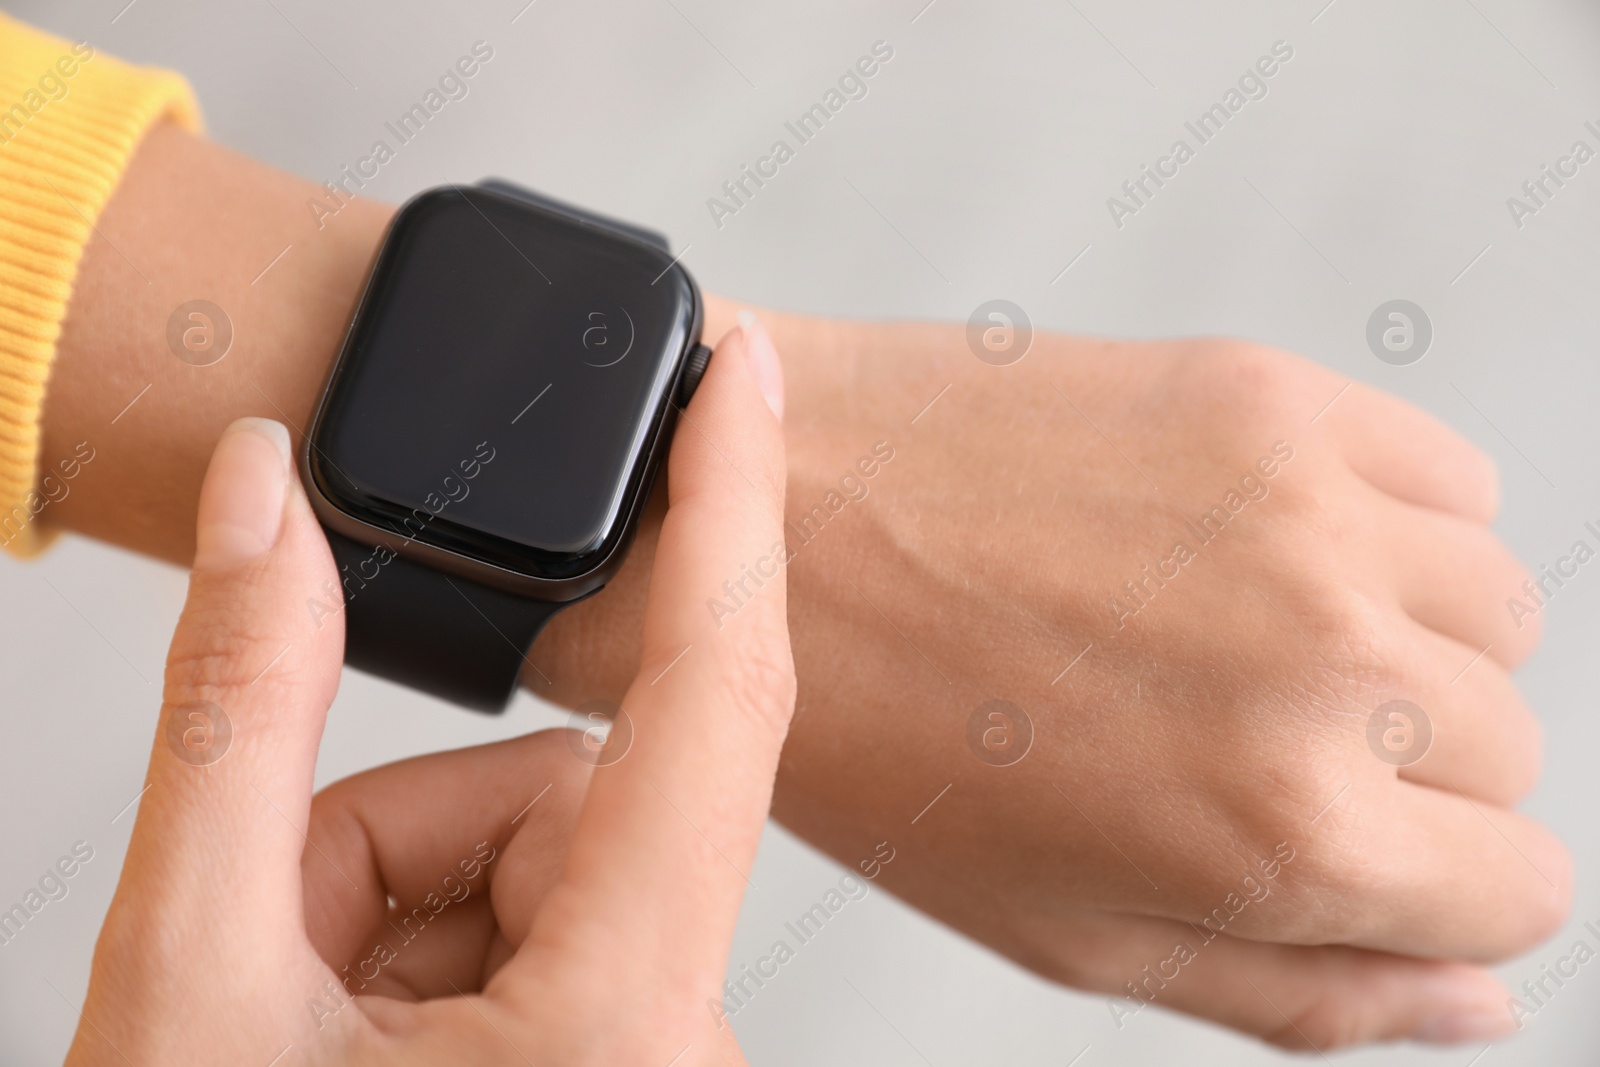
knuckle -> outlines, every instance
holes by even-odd
[[[338,675],[332,647],[308,643],[306,635],[273,631],[273,626],[233,602],[190,604],[173,637],[164,670],[164,699],[172,706],[199,699],[223,700],[249,691],[265,699],[287,699],[311,690],[330,701]]]
[[[1297,853],[1294,873],[1298,883],[1321,897],[1333,897],[1342,901],[1354,899],[1366,900],[1370,892],[1383,884],[1384,874],[1368,861],[1370,846],[1367,834],[1359,818],[1350,814],[1351,807],[1343,811],[1331,810],[1314,826],[1304,826],[1302,839],[1307,845]]]
[[[1321,712],[1342,729],[1346,725],[1344,714],[1369,701],[1374,694],[1393,691],[1409,673],[1413,647],[1394,608],[1359,588],[1340,567],[1322,563],[1316,553],[1291,553],[1300,563],[1282,566],[1254,580],[1261,597],[1250,594],[1264,626],[1280,638],[1282,651],[1276,657],[1281,683],[1293,689],[1303,708]]]
[[[1271,570],[1320,581],[1319,590],[1347,589],[1354,561],[1364,558],[1371,540],[1370,525],[1363,510],[1309,467],[1299,473],[1313,475],[1307,480],[1287,479],[1273,488],[1272,507],[1262,512],[1262,535],[1277,553],[1263,558],[1263,565]]]
[[[1286,881],[1297,901],[1297,907],[1284,909],[1282,939],[1295,944],[1347,943],[1359,937],[1366,928],[1366,916],[1374,896],[1385,883],[1385,875],[1370,862],[1365,836],[1351,820],[1330,812],[1325,821],[1330,825],[1308,828],[1305,847],[1298,849],[1294,863],[1288,866]]]
[[[1345,696],[1367,711],[1375,695],[1391,693],[1406,685],[1418,653],[1415,643],[1404,631],[1409,622],[1399,617],[1395,609],[1359,591],[1333,576],[1322,583],[1316,607],[1311,611],[1308,625],[1314,628],[1313,637],[1319,636],[1345,685]]]
[[[1354,934],[1362,906],[1382,880],[1367,860],[1371,845],[1351,793],[1357,790],[1349,770],[1336,759],[1300,760],[1293,766],[1280,767],[1277,774],[1283,781],[1275,804],[1255,806],[1248,830],[1250,853],[1267,866],[1262,869],[1284,893],[1283,904],[1261,914],[1271,939],[1291,944],[1315,944],[1341,941]]]
[[[786,643],[764,642],[754,647],[743,647],[726,657],[721,674],[725,694],[738,715],[765,728],[784,732],[792,713],[796,696],[796,678],[791,655]]]
[[[248,682],[246,661],[257,643],[240,622],[221,612],[208,612],[203,618],[185,618],[170,648],[165,671],[165,684],[169,695],[186,697],[241,687]]]
[[[1277,421],[1277,417],[1297,409],[1305,387],[1305,375],[1297,362],[1286,354],[1271,347],[1241,340],[1202,341],[1193,369],[1201,376],[1209,393],[1234,409]]]

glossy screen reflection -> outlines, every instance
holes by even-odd
[[[686,275],[658,249],[485,190],[445,189],[426,194],[403,208],[386,242],[313,435],[312,470],[327,496],[350,515],[426,542],[537,577],[571,578],[593,567],[620,538],[638,493],[695,316],[695,295]]]

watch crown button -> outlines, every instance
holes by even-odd
[[[702,379],[710,361],[712,350],[704,344],[697,343],[687,356],[680,381],[678,393],[678,402],[681,407],[686,407]]]

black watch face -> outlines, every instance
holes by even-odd
[[[400,536],[537,578],[566,579],[586,575],[608,556],[628,530],[685,349],[692,343],[697,311],[693,285],[662,250],[506,197],[467,186],[427,192],[403,208],[390,230],[313,432],[310,467],[320,489],[341,511]]]

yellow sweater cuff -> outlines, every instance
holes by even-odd
[[[188,83],[174,72],[133,67],[94,50],[89,44],[63,41],[0,15],[0,543],[17,555],[33,555],[50,540],[34,520],[49,498],[34,486],[39,473],[40,415],[51,365],[81,257],[96,222],[148,127],[167,117],[194,131],[200,127],[199,111]]]

